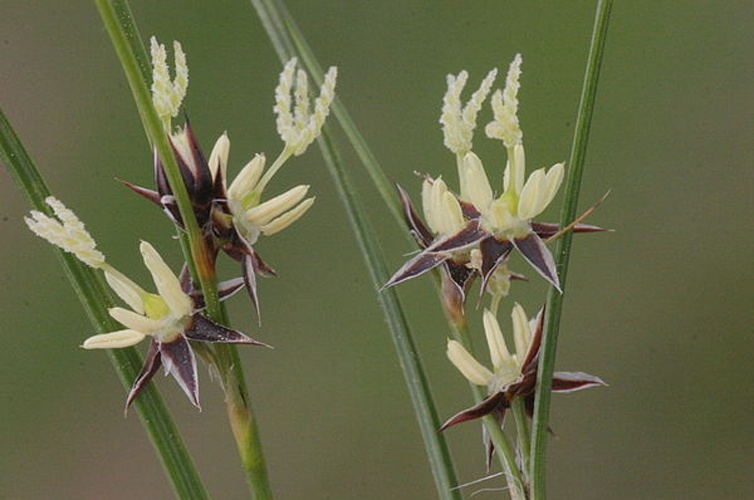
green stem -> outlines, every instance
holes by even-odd
[[[414,408],[439,497],[443,499],[460,499],[460,493],[455,489],[457,482],[450,454],[444,438],[437,430],[441,425],[432,396],[431,390],[401,304],[394,289],[391,288],[378,293],[378,299],[388,323],[394,344]],[[326,129],[324,129],[320,143],[325,161],[332,176],[339,196],[345,207],[362,253],[366,261],[372,283],[377,291],[388,279],[389,275],[370,224],[364,213],[363,208],[358,200]]]
[[[222,383],[226,396],[226,409],[246,477],[249,488],[255,500],[264,500],[273,498],[272,490],[269,482],[266,463],[262,447],[258,423],[252,408],[252,401],[241,368],[241,363],[237,348],[232,345],[217,345],[215,351],[219,366],[227,367],[221,373]]]
[[[566,197],[561,215],[561,227],[569,224],[575,217],[592,115],[595,101],[600,68],[604,50],[612,4],[612,0],[599,0],[597,6],[593,30],[569,163],[569,174],[566,189]],[[531,493],[533,499],[540,500],[546,498],[546,457],[551,389],[560,319],[564,297],[551,287],[547,303],[547,313],[541,347],[532,430],[531,453]],[[572,233],[568,232],[559,240],[555,253],[555,257],[562,289],[565,290],[572,237]]]
[[[443,436],[436,431],[440,425],[430,388],[401,305],[394,290],[389,289],[378,293],[378,299],[388,323],[417,419],[439,497],[443,499],[461,499],[450,454]],[[364,256],[372,283],[377,290],[386,282],[389,276],[373,230],[355,193],[326,127],[319,142],[326,163],[349,219],[361,251]],[[307,68],[315,81],[320,85],[323,80],[323,72],[308,45],[282,2],[271,0],[251,0],[282,63],[287,62],[293,55],[297,55]],[[393,213],[402,225],[402,216],[395,201],[392,188],[373,158],[364,162],[373,178],[388,205],[394,208]],[[362,147],[356,146],[359,156],[368,155],[368,149],[350,119],[344,121],[345,109],[335,99],[333,106],[334,113],[340,120],[346,133],[352,141],[358,139]]]
[[[96,4],[122,65],[150,141],[153,145],[162,164],[185,226],[185,234],[190,250],[187,260],[193,262],[195,271],[194,279],[199,282],[206,304],[206,313],[213,320],[227,324],[227,319],[218,297],[214,258],[205,244],[193,210],[191,201],[174,156],[163,125],[154,108],[147,82],[149,76],[147,56],[126,0],[95,0]],[[272,497],[256,419],[253,414],[249,396],[237,351],[236,346],[217,346],[215,350],[218,363],[217,369],[221,375],[226,396],[228,415],[249,485],[257,500],[264,500]]]
[[[191,259],[196,264],[197,278],[201,286],[210,316],[216,316],[220,310],[213,261],[205,244],[193,210],[192,204],[163,125],[154,107],[143,68],[143,62],[147,57],[126,1],[118,0],[118,10],[110,0],[94,0],[122,66],[144,125],[149,140],[157,152],[180,212],[191,251]]]
[[[140,396],[134,403],[134,407],[168,477],[177,498],[205,499],[209,497],[178,432],[155,386],[151,383],[141,392]],[[122,328],[106,312],[112,304],[112,296],[99,275],[70,254],[55,247],[55,251],[95,330],[99,333],[114,331]],[[51,216],[51,211],[43,200],[51,194],[42,177],[1,110],[0,111],[0,159],[30,203],[34,208]],[[137,350],[133,347],[108,351],[111,362],[125,389],[129,390],[133,381],[140,371],[143,361]]]

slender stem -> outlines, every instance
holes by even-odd
[[[436,431],[440,425],[428,381],[425,374],[401,305],[394,290],[389,289],[378,294],[378,299],[386,317],[418,422],[439,497],[443,499],[457,499],[462,496],[456,488],[457,482],[449,451],[443,436]],[[364,258],[374,287],[379,290],[389,276],[373,230],[355,193],[326,127],[319,142],[324,158],[348,217]],[[251,0],[283,64],[295,54],[299,56],[317,83],[322,82],[323,72],[290,15],[280,1],[268,0]],[[385,181],[384,197],[391,204],[395,205],[392,187]],[[343,125],[349,137],[353,137],[355,127],[352,123]],[[377,177],[384,177],[384,173],[377,167],[377,171],[369,173]],[[398,221],[402,220],[399,209],[395,213]],[[332,108],[338,109],[337,98]]]
[[[150,384],[141,392],[140,396],[134,403],[134,407],[168,477],[173,491],[178,498],[207,499],[207,493],[179,432],[175,426],[155,386]],[[112,304],[112,298],[108,289],[104,285],[100,276],[73,256],[55,247],[55,251],[95,330],[99,333],[114,331],[121,327],[107,314],[107,310]],[[42,177],[1,110],[0,111],[0,159],[30,203],[36,209],[52,215],[43,200],[51,194]],[[142,359],[137,350],[131,347],[108,351],[111,362],[125,389],[129,390],[142,365]]]
[[[583,170],[601,63],[604,52],[612,0],[598,0],[593,30],[570,158],[569,163],[569,175],[566,188],[566,197],[561,216],[561,226],[567,225],[576,215],[579,191]],[[560,318],[564,296],[551,289],[548,295],[547,313],[540,354],[532,432],[531,453],[531,493],[533,499],[541,500],[546,498],[546,457],[550,400],[552,379],[556,354]],[[556,248],[555,255],[561,286],[565,290],[572,237],[570,231],[560,239]]]
[[[402,307],[395,290],[391,288],[378,293],[378,299],[387,320],[406,383],[414,408],[439,497],[443,499],[460,499],[460,492],[456,489],[457,481],[450,454],[443,435],[437,432],[440,426],[440,422],[433,399],[431,390]],[[340,198],[344,205],[368,269],[375,290],[379,289],[387,280],[389,276],[384,260],[380,253],[375,234],[353,189],[335,148],[325,127],[320,143],[326,163],[333,178]]]
[[[191,202],[162,123],[155,111],[147,84],[148,71],[143,69],[147,56],[126,0],[94,0],[123,67],[148,136],[161,161],[179,209],[184,226],[190,252],[186,259],[193,262],[196,273],[194,277],[200,284],[206,304],[207,315],[215,321],[227,324],[227,318],[218,297],[214,264],[214,258],[205,244],[193,210]],[[231,345],[215,347],[218,371],[221,375],[226,396],[228,415],[250,488],[257,500],[264,500],[272,497],[256,419],[253,415],[249,396],[236,347]]]
[[[266,463],[262,447],[258,423],[252,408],[252,401],[241,369],[241,364],[237,349],[231,345],[218,345],[215,350],[220,366],[228,367],[221,372],[222,382],[226,395],[226,406],[229,419],[250,490],[256,500],[272,499],[273,495],[268,476]]]
[[[515,422],[517,437],[518,448],[521,455],[520,460],[521,463],[520,468],[525,479],[529,472],[530,456],[530,441],[529,418],[526,413],[524,401],[521,397],[512,399],[511,408]]]

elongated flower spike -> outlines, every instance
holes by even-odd
[[[479,403],[454,415],[441,426],[441,431],[459,423],[480,418],[491,413],[502,427],[506,412],[514,398],[523,398],[527,414],[531,417],[534,405],[535,389],[544,317],[542,309],[532,321],[528,319],[523,308],[516,302],[511,313],[513,329],[514,351],[508,348],[496,318],[489,310],[485,310],[483,319],[486,338],[492,364],[492,370],[487,368],[476,360],[461,344],[454,340],[448,340],[447,356],[457,369],[473,384],[486,386],[489,396]],[[571,392],[607,384],[598,377],[580,372],[555,372],[553,376],[552,391],[557,392]],[[493,449],[490,441],[486,438],[487,458],[491,457]]]
[[[447,148],[461,158],[471,151],[473,146],[473,132],[476,127],[477,115],[490,91],[497,74],[497,69],[492,69],[482,82],[479,88],[463,107],[460,96],[468,80],[468,75],[467,71],[461,71],[457,76],[447,75],[447,91],[443,99],[442,113],[439,122],[441,123],[444,137],[444,143]]]
[[[303,153],[319,134],[327,116],[333,99],[337,77],[337,68],[331,66],[325,75],[323,84],[320,90],[320,95],[315,99],[312,113],[308,92],[308,79],[306,74],[301,68],[296,72],[297,58],[292,58],[285,66],[280,75],[279,84],[276,89],[274,111],[277,116],[277,130],[287,149],[297,156]]]
[[[152,71],[153,82],[151,87],[153,103],[166,131],[170,131],[172,117],[176,117],[187,91],[188,83],[188,68],[185,55],[179,42],[173,41],[175,68],[175,78],[171,79],[167,61],[167,53],[164,45],[158,43],[154,35],[150,40],[150,44],[153,72]]]
[[[507,148],[512,148],[516,145],[522,143],[523,136],[517,115],[518,109],[518,100],[517,96],[520,84],[522,57],[518,53],[511,62],[506,78],[506,84],[504,90],[497,90],[493,95],[491,102],[495,120],[485,127],[485,131],[488,137],[501,139]]]
[[[84,225],[73,212],[55,197],[50,196],[45,199],[45,203],[53,210],[55,217],[51,217],[39,211],[32,210],[29,216],[24,218],[27,225],[35,234],[56,246],[76,256],[80,261],[93,268],[100,269],[105,266],[105,256],[96,249],[96,242],[86,230]]]
[[[235,330],[222,326],[207,318],[201,311],[204,306],[201,294],[194,290],[186,271],[180,280],[169,268],[153,247],[148,242],[142,242],[140,248],[145,265],[151,274],[158,293],[149,293],[105,261],[104,255],[96,249],[96,243],[79,219],[59,201],[51,197],[45,202],[54,209],[56,219],[35,211],[24,220],[34,233],[73,255],[89,266],[103,270],[108,285],[131,308],[113,307],[107,312],[127,328],[93,336],[85,340],[82,347],[86,349],[112,349],[132,346],[151,336],[151,341],[145,364],[134,382],[126,402],[126,410],[162,365],[173,377],[194,405],[199,407],[198,382],[195,356],[189,341],[259,345],[266,345]],[[236,280],[221,284],[218,291],[221,299],[227,298],[242,285]]]

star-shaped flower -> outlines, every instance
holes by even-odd
[[[528,319],[522,306],[516,303],[511,313],[515,350],[509,351],[497,320],[489,310],[485,310],[483,319],[485,332],[493,368],[489,369],[480,363],[456,340],[448,340],[447,352],[448,358],[465,377],[474,384],[487,387],[489,396],[477,404],[456,414],[442,425],[441,431],[459,423],[492,414],[502,426],[506,412],[514,398],[523,398],[527,412],[531,416],[533,410],[544,315],[542,309],[532,321]],[[607,385],[599,377],[579,372],[554,372],[551,389],[555,392],[571,392],[591,387]],[[488,441],[488,457],[492,450]]]
[[[486,127],[488,136],[502,140],[507,147],[508,160],[503,180],[503,192],[495,196],[480,158],[470,150],[472,127],[459,105],[448,106],[448,94],[453,96],[452,102],[458,101],[458,79],[449,79],[449,88],[443,113],[445,141],[457,155],[460,186],[460,194],[453,194],[440,178],[425,177],[422,192],[422,203],[427,224],[421,222],[404,190],[399,188],[405,216],[410,229],[423,249],[396,272],[384,286],[389,287],[420,275],[442,264],[451,275],[455,275],[456,294],[462,296],[475,272],[482,277],[481,294],[485,291],[493,276],[500,281],[497,271],[514,249],[541,275],[556,288],[560,289],[553,258],[544,241],[559,231],[558,225],[536,222],[532,220],[542,213],[555,197],[564,175],[564,164],[558,162],[547,171],[543,168],[535,171],[525,181],[525,156],[517,114],[521,56],[517,54],[508,72],[505,89],[494,94],[492,100],[495,120]],[[472,101],[477,109],[489,83],[489,75]],[[573,232],[596,232],[604,229],[582,224],[573,224]],[[449,271],[465,268],[462,273]]]
[[[315,201],[314,197],[305,198],[309,189],[309,185],[300,185],[265,201],[261,201],[263,189],[274,173],[271,168],[263,175],[265,168],[265,155],[257,154],[239,173],[228,187],[226,183],[226,175],[230,143],[227,134],[223,134],[216,143],[211,154],[209,163],[214,181],[214,198],[212,216],[212,226],[216,244],[231,257],[241,262],[244,281],[256,311],[259,315],[259,301],[257,291],[256,275],[269,276],[276,274],[274,270],[263,261],[254,247],[261,235],[271,236],[287,228],[305,214]],[[278,166],[282,163],[278,160]]]
[[[445,251],[433,245],[435,241],[443,240],[444,234],[457,236],[457,241],[462,239],[467,222],[463,213],[464,209],[468,210],[446,186],[440,178],[436,181],[426,177],[423,183],[422,199],[428,223],[424,223],[415,209],[409,196],[401,186],[396,185],[400,198],[405,220],[411,233],[423,251],[410,260],[392,276],[383,288],[389,287],[418,276],[434,268],[439,270],[446,309],[453,314],[462,316],[467,291],[477,273],[474,264],[476,255],[474,250],[464,247],[451,251]],[[521,275],[509,272],[505,266],[498,266],[500,279],[506,282],[512,279],[526,279]]]
[[[145,265],[151,273],[158,294],[147,292],[115,269],[105,269],[106,280],[115,293],[132,308],[113,307],[109,311],[111,316],[126,327],[125,329],[93,336],[85,340],[82,347],[86,349],[107,349],[127,347],[137,344],[147,337],[151,339],[144,366],[134,382],[126,403],[127,409],[161,366],[173,377],[194,405],[199,407],[198,383],[196,359],[189,341],[259,345],[266,345],[239,332],[215,323],[196,308],[196,300],[191,298],[186,280],[183,285],[152,246],[146,242],[141,242],[140,249]]]
[[[167,373],[174,377],[194,405],[199,407],[196,360],[189,341],[261,345],[266,345],[237,331],[215,323],[203,314],[204,300],[199,290],[195,290],[185,265],[179,279],[170,269],[152,246],[146,242],[141,243],[140,248],[144,262],[152,277],[158,293],[147,292],[108,263],[103,255],[96,247],[96,243],[77,216],[61,202],[53,197],[48,197],[44,202],[53,209],[54,218],[35,210],[25,220],[29,228],[40,237],[70,253],[89,266],[103,271],[108,284],[131,309],[116,307],[109,309],[110,315],[126,327],[122,330],[96,335],[87,339],[82,346],[87,349],[130,347],[151,336],[151,341],[144,367],[136,379],[128,396],[126,408],[130,405],[162,365]],[[218,284],[218,295],[222,301],[237,291],[243,284],[242,280],[236,279]]]
[[[509,271],[505,263],[515,244],[505,236],[497,237],[487,232],[482,225],[481,215],[476,206],[450,191],[441,179],[435,180],[426,175],[423,183],[422,198],[427,224],[419,216],[409,196],[401,186],[397,186],[406,222],[422,251],[407,261],[385,284],[384,288],[390,287],[419,276],[435,268],[439,268],[444,283],[445,299],[457,303],[463,303],[469,286],[477,274],[483,278],[480,296],[489,286],[491,281],[506,283],[512,280],[524,280],[524,276]],[[533,248],[550,256],[546,261],[551,262],[552,258],[543,241],[559,232],[561,228],[557,224],[533,222],[529,223],[530,232],[524,237],[534,241]],[[600,227],[578,223],[570,227],[575,233],[605,231]],[[520,250],[538,256],[524,241],[514,240]]]

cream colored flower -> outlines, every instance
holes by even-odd
[[[531,323],[526,319],[526,315],[522,307],[516,302],[512,312],[513,331],[514,343],[516,347],[512,354],[508,348],[497,320],[492,312],[485,310],[483,315],[484,329],[493,369],[488,369],[476,360],[461,344],[454,340],[449,340],[447,352],[448,358],[465,377],[476,385],[486,386],[490,395],[501,391],[521,378],[522,374],[522,365],[533,336],[533,327],[536,328],[536,322]]]
[[[296,71],[297,58],[292,58],[285,66],[280,75],[279,84],[275,92],[275,102],[274,111],[277,116],[277,126],[278,132],[286,147],[293,154],[297,156],[303,153],[314,140],[319,136],[321,129],[330,110],[330,106],[333,100],[337,77],[337,68],[331,66],[325,75],[323,84],[320,89],[320,95],[315,100],[312,112],[309,98],[308,79],[304,70],[300,69]]]
[[[226,189],[226,196],[229,213],[236,228],[250,245],[255,244],[261,234],[270,236],[279,232],[288,227],[304,215],[314,203],[315,197],[306,198],[309,189],[309,185],[299,185],[262,202],[263,191],[272,176],[270,168],[265,172],[265,155],[258,154],[245,165]],[[230,142],[227,134],[223,134],[216,143],[210,155],[209,166],[215,179],[220,171],[225,180],[230,147]]]
[[[486,387],[489,396],[475,405],[456,414],[445,422],[439,430],[444,430],[459,423],[480,418],[486,415],[492,415],[503,425],[506,412],[515,398],[523,399],[525,409],[533,407],[537,382],[539,357],[543,330],[544,316],[543,310],[530,322],[523,308],[519,304],[515,304],[511,314],[514,350],[509,349],[495,316],[489,311],[484,312],[484,328],[493,369],[489,369],[480,363],[464,348],[457,341],[449,340],[447,352],[448,358],[465,377],[474,384]],[[607,384],[598,377],[580,372],[554,372],[552,380],[552,391],[565,393]],[[487,440],[487,452],[490,457],[493,450],[491,441]]]
[[[52,208],[56,218],[53,218],[33,209],[29,216],[24,218],[27,225],[35,234],[66,251],[73,254],[81,261],[93,268],[101,268],[106,265],[104,255],[96,249],[96,243],[77,216],[61,202],[52,195],[45,199],[46,204]]]
[[[136,344],[148,336],[154,337],[158,342],[171,342],[182,334],[188,320],[193,313],[192,300],[182,289],[179,281],[153,247],[148,242],[141,242],[140,249],[145,265],[150,272],[158,292],[157,294],[147,292],[120,273],[112,269],[105,270],[106,280],[119,297],[132,307],[133,311],[119,307],[109,308],[109,314],[128,329],[93,336],[87,339],[82,346],[86,349],[124,347]]]
[[[173,41],[175,68],[175,78],[171,80],[165,46],[158,43],[154,35],[150,40],[150,45],[153,70],[152,74],[153,80],[151,88],[153,102],[158,115],[163,122],[165,129],[169,131],[171,119],[176,117],[186,94],[188,83],[188,69],[185,55],[179,42]]]
[[[441,177],[434,180],[425,179],[422,186],[422,202],[425,218],[429,227],[435,234],[446,235],[454,233],[463,228],[466,224],[460,205],[454,194],[450,192]]]
[[[462,157],[473,148],[473,132],[476,127],[477,115],[491,89],[497,74],[497,69],[493,69],[488,74],[464,107],[461,101],[461,94],[468,80],[468,75],[467,71],[461,71],[457,76],[447,75],[447,91],[444,97],[441,117],[439,121],[442,125],[445,146],[454,153]]]

